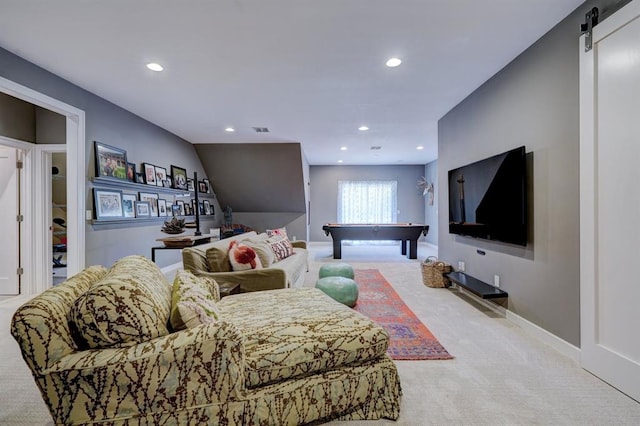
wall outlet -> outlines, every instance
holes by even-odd
[[[87,220],[91,220],[92,218],[92,210],[86,210],[85,215],[85,219]]]
[[[458,261],[458,270],[462,272],[466,271],[465,270],[465,262],[463,261]]]
[[[494,286],[496,287],[500,287],[500,279],[499,275],[494,275]]]
[[[297,238],[294,234],[292,237],[292,241],[296,241],[297,239]]]

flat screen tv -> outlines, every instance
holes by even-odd
[[[449,205],[449,233],[527,246],[526,189],[526,157],[525,147],[523,146],[492,157],[448,171]]]

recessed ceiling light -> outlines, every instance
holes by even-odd
[[[234,132],[235,130],[235,129],[231,127],[229,127],[225,128],[225,131],[228,132]]]
[[[158,72],[163,71],[163,68],[160,64],[156,63],[149,63],[146,65],[148,69]]]
[[[343,162],[343,160],[339,160],[336,162],[341,163]]]
[[[395,67],[399,66],[402,62],[403,61],[398,58],[397,58],[393,57],[395,58],[391,58],[386,62],[386,66],[391,67]]]
[[[422,146],[417,146],[416,149],[418,150],[422,150],[425,148]]]
[[[364,126],[361,126],[357,129],[361,131],[365,131],[369,130],[369,127],[362,125]]]
[[[345,151],[348,149],[346,146],[342,146],[340,149],[340,150]]]

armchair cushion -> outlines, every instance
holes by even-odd
[[[171,326],[175,331],[182,330],[186,328],[193,328],[199,325],[212,323],[220,320],[220,313],[216,303],[220,300],[219,288],[214,279],[207,277],[197,277],[188,271],[179,270],[176,275],[173,285],[171,314],[170,319]]]
[[[171,288],[161,272],[154,263],[142,256],[128,256],[117,261],[109,270],[105,277],[95,283],[73,303],[69,318],[80,338],[79,346],[87,348],[126,347],[169,334],[167,325],[171,307]]]

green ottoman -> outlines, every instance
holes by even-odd
[[[354,277],[354,272],[352,266],[346,263],[330,263],[321,266],[319,272],[319,278],[329,277],[330,276],[339,276],[351,279],[355,278]]]
[[[338,276],[329,276],[317,280],[315,287],[319,289],[335,300],[347,306],[352,307],[356,304],[358,296],[358,287],[355,281],[349,278]]]

